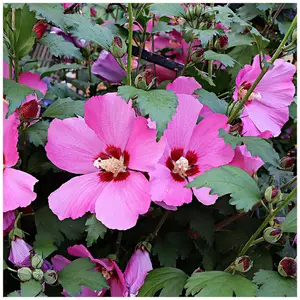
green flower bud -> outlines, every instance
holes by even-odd
[[[201,16],[202,12],[202,8],[201,4],[197,4],[194,8],[194,15],[199,18]]]
[[[140,249],[145,250],[149,252],[150,254],[152,247],[152,245],[148,242],[144,241],[139,243],[138,243],[136,247],[136,249],[142,248]]]
[[[36,254],[32,256],[31,259],[31,266],[36,269],[40,269],[42,266],[44,261],[43,260],[42,256],[38,254]]]
[[[23,268],[18,269],[18,276],[21,281],[29,281],[32,277],[32,270],[31,272],[30,268],[26,267],[21,267]]]
[[[203,59],[204,49],[202,48],[200,48],[196,50],[191,54],[191,61],[195,63],[200,63]]]
[[[47,284],[51,285],[55,284],[58,278],[58,274],[53,270],[47,270],[44,274],[44,280]]]
[[[40,281],[42,280],[44,276],[43,276],[44,274],[42,270],[40,269],[35,269],[32,273],[32,275],[35,280]]]
[[[237,101],[236,102],[232,102],[228,107],[227,116],[229,116],[233,113],[239,104]],[[236,117],[236,118],[240,118],[239,117],[243,112],[244,108],[242,108],[239,112],[237,116]]]
[[[252,268],[253,264],[249,256],[247,256],[237,257],[234,263],[234,268],[235,270],[243,273],[247,272]]]
[[[135,82],[134,82],[136,87],[140,89],[147,90],[148,90],[153,86],[155,82],[155,78],[153,72],[150,70],[145,70],[145,71],[141,73],[135,78]]]
[[[193,6],[189,6],[186,12],[186,16],[185,14],[187,20],[190,21],[192,21],[194,18],[194,10]]]
[[[270,202],[274,203],[278,202],[282,200],[282,192],[281,192],[279,187],[275,186],[271,186],[267,188],[264,195],[266,200],[270,203]]]
[[[295,259],[294,258],[286,257],[279,262],[278,269],[278,271],[281,276],[286,277],[296,278],[297,272],[297,263]]]
[[[112,44],[110,48],[110,51],[113,56],[117,58],[122,58],[127,51],[127,46],[125,42],[121,37],[117,36],[115,36],[112,42]]]
[[[282,233],[280,228],[271,227],[267,227],[264,231],[263,233],[263,237],[267,243],[274,244],[278,241],[279,241],[282,236]]]

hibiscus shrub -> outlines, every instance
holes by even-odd
[[[135,296],[296,296],[296,146],[297,104],[295,95],[296,73],[296,4],[189,4],[139,3],[83,4],[76,3],[50,4],[42,3],[14,4],[4,4],[3,118],[4,252],[4,296],[118,296],[122,297]]]

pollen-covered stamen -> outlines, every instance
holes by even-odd
[[[238,94],[238,100],[242,100],[244,98],[248,91],[251,86],[250,84],[244,84],[246,85],[242,85],[239,89]],[[262,98],[260,93],[257,93],[253,91],[248,98],[248,101],[251,101],[255,99],[256,100],[261,100],[261,98]]]
[[[114,177],[115,177],[121,172],[125,172],[126,170],[126,166],[124,166],[124,159],[122,155],[119,160],[114,157],[111,157],[107,159],[101,159],[100,157],[95,160],[93,164],[94,166],[94,167],[113,173]]]
[[[173,161],[174,166],[173,173],[178,174],[183,177],[187,177],[186,172],[189,168],[189,163],[187,159],[185,157],[181,156],[176,162]]]

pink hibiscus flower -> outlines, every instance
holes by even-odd
[[[3,173],[3,211],[6,212],[11,211],[19,207],[27,207],[36,197],[36,193],[33,192],[33,187],[38,180],[34,177],[22,171],[11,168],[18,162],[19,157],[17,149],[18,135],[18,129],[19,121],[15,114],[10,115],[6,120],[6,116],[8,109],[8,105],[3,101],[3,162],[4,166]]]
[[[260,136],[266,138],[279,135],[283,126],[289,120],[289,106],[292,102],[295,91],[295,87],[292,81],[296,68],[294,65],[286,62],[282,59],[277,59],[274,63],[274,67],[268,71],[253,91],[245,105],[241,118],[243,122],[243,134],[249,136]],[[234,94],[234,100],[239,101],[244,97],[248,90],[261,72],[259,55],[255,56],[255,57],[252,65],[246,65],[238,74],[236,81],[236,88]],[[270,57],[266,57],[266,59],[270,59]]]
[[[108,258],[100,259],[95,259],[84,245],[76,245],[67,248],[69,254],[75,257],[88,257],[92,262],[96,264],[95,270],[102,273],[107,282],[110,287],[110,293],[112,297],[124,297],[126,293],[126,288],[123,274],[115,261]],[[67,259],[60,255],[56,255],[51,260],[55,271],[59,272],[62,269],[72,261]],[[104,288],[100,291],[93,291],[87,287],[82,287],[82,291],[80,295],[76,296],[85,297],[91,297],[104,296],[107,290]],[[65,290],[63,293],[65,296],[69,296]]]
[[[212,168],[221,166],[228,163],[233,159],[234,153],[230,146],[225,144],[222,138],[218,137],[220,128],[229,129],[226,116],[219,114],[213,114],[207,117],[198,124],[196,124],[200,112],[203,106],[199,101],[192,96],[183,94],[177,94],[179,103],[177,111],[164,134],[167,141],[164,153],[154,171],[150,172],[152,201],[163,201],[166,205],[179,206],[191,202],[193,193],[202,204],[209,205],[215,203],[218,195],[210,195],[210,188],[191,189],[185,188],[188,182],[193,180],[197,176]]]
[[[3,232],[4,236],[13,229],[14,223],[16,218],[15,213],[14,211],[8,211],[3,214]]]
[[[125,230],[134,226],[140,214],[144,214],[148,211],[151,199],[149,182],[143,173],[153,170],[162,153],[164,147],[164,143],[156,143],[156,131],[148,127],[146,118],[136,116],[130,101],[128,104],[120,97],[113,93],[109,93],[102,96],[91,97],[85,105],[85,118],[71,118],[63,120],[56,119],[51,122],[48,132],[48,142],[45,148],[49,159],[58,167],[71,173],[84,175],[73,178],[49,196],[49,206],[60,220],[67,218],[79,218],[87,212],[96,212],[96,216],[103,224],[112,229]]]
[[[15,240],[12,240],[11,245],[10,254],[8,259],[15,265],[18,266],[30,266],[30,256],[32,248],[29,244],[24,241],[23,239],[16,237]]]

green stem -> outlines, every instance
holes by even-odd
[[[271,219],[280,211],[287,205],[292,198],[296,192],[297,188],[295,187],[292,191],[282,203],[282,204],[278,206],[274,211],[269,214],[260,226],[256,231],[251,237],[241,250],[238,255],[238,257],[245,255],[250,247],[252,246],[257,237],[258,237],[268,224]],[[232,264],[224,270],[227,272],[231,270],[232,268]]]
[[[18,271],[11,268],[7,266],[6,265],[6,269],[12,272],[13,272],[17,273]]]
[[[234,119],[235,119],[239,112],[241,110],[251,94],[254,90],[255,88],[267,72],[268,71],[268,67],[264,67],[259,75],[238,105],[236,107],[232,112],[228,120],[229,125]],[[292,34],[297,22],[297,15],[296,15],[282,41],[273,55],[270,61],[270,64],[273,64],[274,62],[279,56],[286,42],[291,34]]]
[[[150,233],[148,237],[147,237],[145,241],[147,242],[151,242],[157,235],[160,229],[166,220],[170,213],[170,211],[166,211],[163,215],[159,221],[159,222],[152,233]]]
[[[116,60],[122,69],[126,71],[126,68],[122,60],[122,58],[116,58]]]
[[[116,242],[116,253],[115,251],[116,257],[118,257],[121,245],[122,235],[123,237],[123,231],[119,231],[118,234]]]
[[[252,242],[251,247],[255,245],[265,241],[263,237],[261,237],[257,239]]]
[[[23,214],[21,211],[16,218],[14,224],[14,228],[17,228],[18,227],[18,223]]]
[[[127,67],[127,85],[131,85],[131,71],[132,53],[132,49],[133,31],[133,21],[132,4],[130,3],[128,3],[128,7],[129,23],[128,32],[129,30],[128,39],[128,48]]]
[[[154,53],[155,47],[154,39],[154,35],[153,33],[151,38],[152,40],[152,53]],[[153,70],[154,76],[156,79],[156,66],[154,62],[153,64]],[[154,28],[155,22],[155,14],[153,14],[152,19],[152,28]]]
[[[281,191],[283,192],[284,191],[291,185],[295,182],[297,181],[297,176],[295,176],[295,177],[280,188]]]
[[[188,52],[186,57],[184,66],[181,73],[181,76],[184,76],[184,74],[187,68],[191,52],[192,46],[193,46],[194,38],[195,37],[193,37],[188,49]]]

